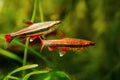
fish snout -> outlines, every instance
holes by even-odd
[[[95,42],[90,42],[90,45],[93,46],[95,45]]]
[[[52,27],[56,25],[61,23],[61,21],[53,21],[50,26]]]
[[[55,21],[56,24],[60,24],[62,22],[60,21]]]

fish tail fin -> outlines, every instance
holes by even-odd
[[[42,45],[40,51],[41,53],[44,47],[44,41],[40,36],[39,38],[40,40]]]
[[[13,39],[10,34],[6,34],[5,36],[6,42],[7,43],[9,44]]]

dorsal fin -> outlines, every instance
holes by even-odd
[[[28,25],[32,25],[33,23],[34,22],[27,21],[23,22]]]
[[[54,30],[51,32],[47,34],[45,34],[45,37],[52,36],[50,35],[55,35],[60,38],[66,38],[66,35],[60,30],[54,29],[56,30]]]

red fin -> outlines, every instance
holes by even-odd
[[[32,25],[34,23],[29,21],[28,21],[24,22],[28,25]]]
[[[22,41],[27,37],[24,36],[19,37],[20,40]]]
[[[66,38],[65,34],[61,31],[59,30],[56,30],[52,31],[52,32],[45,35],[47,37],[53,35],[57,35],[61,38]]]
[[[42,34],[38,34],[31,36],[30,42],[34,41],[34,40],[40,36],[42,36]],[[40,40],[41,40],[41,39],[40,38]]]
[[[52,51],[57,47],[51,46],[50,46],[47,48],[51,51]]]
[[[30,42],[34,41],[38,36],[33,36],[30,38]]]
[[[54,35],[57,35],[57,30],[55,30],[47,34],[45,34],[45,38],[46,37]]]
[[[7,43],[9,43],[13,40],[12,39],[10,34],[6,34],[5,37]]]
[[[17,45],[12,45],[11,44],[10,49],[15,50],[19,50],[21,48]]]
[[[65,33],[60,30],[58,31],[57,29],[57,35],[61,38],[66,38],[66,35],[64,34]]]

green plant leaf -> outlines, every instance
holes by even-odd
[[[7,57],[17,61],[21,63],[22,63],[22,59],[20,57],[13,53],[6,50],[0,48],[0,54],[1,54]]]
[[[0,38],[1,40],[5,40],[4,35],[6,34],[0,34]]]
[[[56,71],[55,74],[56,74],[60,77],[65,77],[69,79],[70,80],[70,78],[65,72],[61,71]]]
[[[18,68],[9,73],[3,80],[8,80],[9,77],[13,74],[20,71],[28,69],[34,68],[38,66],[38,64],[33,64],[31,65],[26,65]]]
[[[8,78],[16,80],[22,80],[20,78],[13,76],[9,76]]]
[[[23,79],[24,80],[28,80],[29,77],[33,75],[38,74],[48,73],[50,71],[36,71],[29,73],[26,75],[25,76]]]
[[[55,70],[57,70],[56,66],[53,64],[43,56],[39,53],[41,52],[38,52],[33,49],[29,46],[28,49],[29,50],[38,57],[43,60],[51,67]],[[18,45],[24,48],[26,48],[24,47],[26,46],[21,43],[15,40],[14,39],[13,43]]]
[[[60,71],[55,71],[51,72],[42,76],[41,76],[36,80],[56,80],[54,79],[61,80],[71,80],[69,76],[64,72]]]

